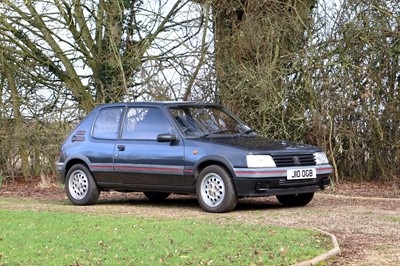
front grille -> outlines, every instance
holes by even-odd
[[[282,167],[303,166],[310,166],[315,165],[315,161],[314,156],[313,154],[305,154],[297,155],[299,154],[295,154],[293,155],[274,155],[272,156],[274,160],[277,167]]]

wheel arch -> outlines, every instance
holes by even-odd
[[[227,170],[233,180],[234,176],[235,178],[235,173],[232,164],[226,158],[218,156],[207,156],[203,158],[195,165],[194,172],[195,179],[197,180],[199,174],[202,170],[208,166],[213,165],[218,165],[222,167],[226,170]]]
[[[63,178],[63,182],[65,182],[65,177],[66,179],[67,174],[71,167],[77,164],[81,164],[85,166],[90,172],[90,166],[89,168],[90,162],[87,157],[82,156],[78,156],[76,157],[70,158],[66,161],[65,165],[65,169]]]

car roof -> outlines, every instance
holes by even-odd
[[[221,107],[221,105],[217,103],[196,102],[190,101],[150,101],[146,102],[123,102],[115,103],[101,104],[96,107],[103,107],[122,106],[120,105],[129,106],[159,106],[172,107],[189,106],[198,107],[203,106],[207,106],[212,107],[210,106],[217,107]]]

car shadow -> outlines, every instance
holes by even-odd
[[[191,209],[200,209],[196,196],[192,195],[179,195],[171,194],[167,199],[160,201],[155,201],[147,199],[142,193],[120,193],[120,195],[114,196],[110,196],[100,197],[100,198],[96,205],[130,205],[148,207],[157,207]],[[236,207],[233,211],[251,211],[262,210],[281,209],[285,207],[280,204],[276,201],[274,197],[262,197],[258,198],[240,198]]]
[[[239,201],[235,209],[235,211],[249,211],[262,210],[281,209],[285,207],[272,199],[273,198],[267,197],[261,197],[259,198],[246,198],[239,200]]]

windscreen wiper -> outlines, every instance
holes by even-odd
[[[219,134],[228,133],[226,132],[241,133],[237,130],[231,129],[227,129],[223,130],[220,130],[204,134],[204,135],[200,137],[203,138],[204,138],[210,135]]]
[[[256,131],[253,129],[249,129],[244,131],[240,134],[240,136],[247,135],[251,133],[255,133]]]

